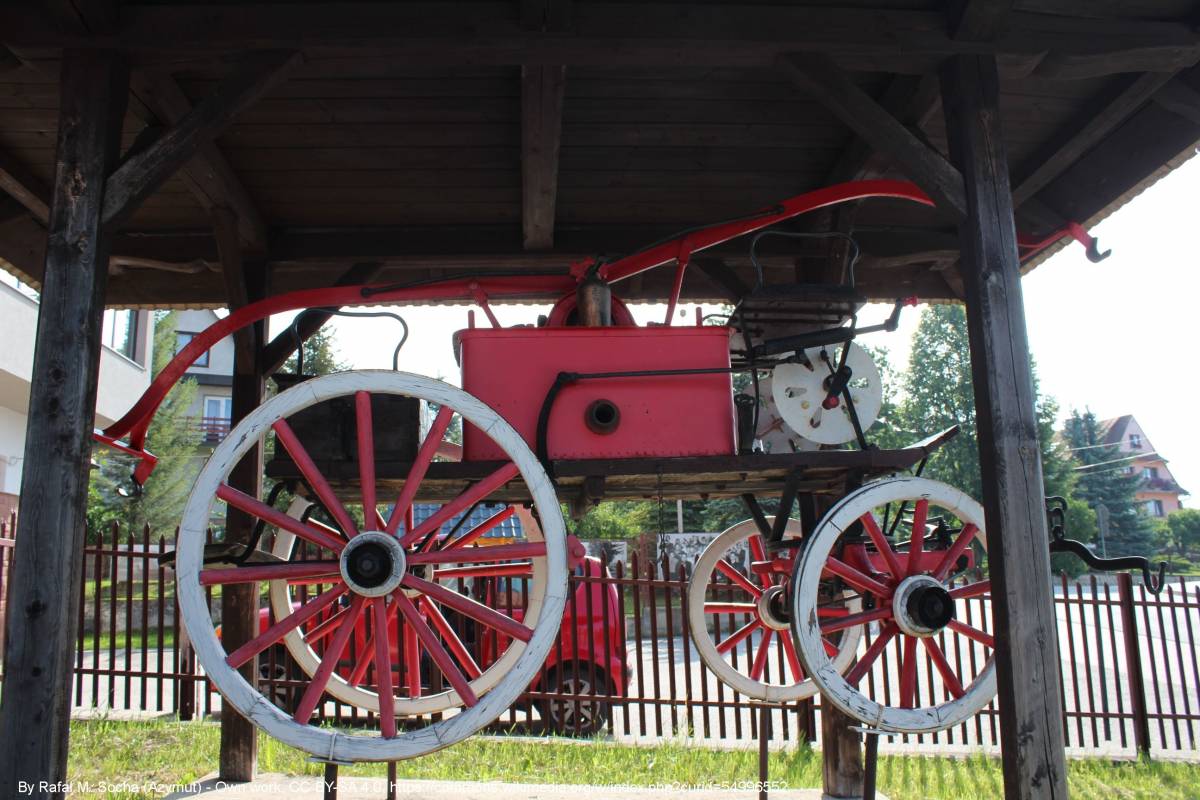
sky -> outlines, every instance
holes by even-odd
[[[1090,408],[1100,419],[1133,413],[1157,452],[1166,458],[1178,483],[1196,494],[1184,502],[1188,507],[1200,506],[1200,427],[1197,423],[1200,389],[1197,348],[1200,343],[1200,246],[1194,239],[1200,226],[1200,160],[1196,158],[1177,169],[1093,229],[1102,250],[1112,248],[1112,256],[1097,265],[1087,261],[1082,246],[1071,245],[1035,269],[1022,281],[1030,348],[1037,364],[1041,390],[1057,399],[1064,419],[1072,409]],[[459,382],[450,342],[453,331],[467,327],[468,307],[407,307],[395,310],[408,322],[412,333],[399,358],[400,369]],[[388,368],[401,330],[396,321],[335,318],[331,323],[340,357],[356,368]],[[893,366],[904,369],[919,313],[906,308],[898,331],[872,335],[867,342],[887,349]],[[550,307],[494,307],[502,326],[533,322]],[[666,307],[650,305],[633,308],[638,322],[661,321]],[[860,325],[886,317],[887,307],[870,307],[860,314]],[[270,321],[273,333],[288,324],[292,315],[279,315]],[[681,308],[681,322],[695,319],[693,305]],[[476,324],[487,324],[478,311]]]

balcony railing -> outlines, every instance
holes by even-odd
[[[222,417],[200,417],[195,420],[196,426],[202,435],[202,442],[206,444],[216,444],[222,441],[229,433],[231,426],[230,419]]]

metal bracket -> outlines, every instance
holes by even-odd
[[[1153,575],[1151,561],[1143,556],[1128,556],[1112,558],[1103,558],[1095,555],[1087,545],[1080,541],[1066,538],[1065,522],[1067,503],[1065,498],[1058,496],[1046,497],[1046,514],[1051,540],[1048,547],[1051,553],[1062,552],[1074,555],[1095,571],[1110,572],[1129,569],[1141,571],[1145,590],[1155,595],[1160,594],[1164,586],[1167,561],[1158,562],[1157,576]]]

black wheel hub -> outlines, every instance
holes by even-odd
[[[909,616],[923,628],[935,631],[945,627],[954,617],[954,602],[947,590],[941,586],[923,585],[914,589],[907,599],[906,610]]]
[[[350,553],[347,559],[346,566],[347,571],[356,584],[368,588],[373,588],[381,585],[390,575],[393,567],[391,554],[382,546],[374,542],[365,542]]]

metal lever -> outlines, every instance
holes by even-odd
[[[1130,569],[1141,571],[1145,590],[1155,595],[1161,594],[1165,581],[1166,561],[1159,561],[1156,577],[1153,573],[1150,560],[1142,556],[1128,556],[1112,558],[1103,558],[1095,555],[1083,542],[1066,538],[1065,521],[1067,502],[1065,498],[1058,496],[1046,497],[1046,512],[1051,538],[1049,549],[1051,553],[1062,552],[1074,555],[1094,570],[1109,572]]]

